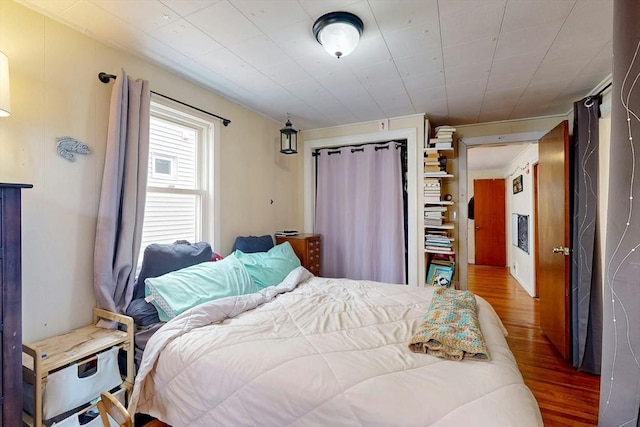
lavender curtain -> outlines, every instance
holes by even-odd
[[[132,298],[135,271],[138,253],[140,249],[146,191],[148,163],[150,94],[149,83],[144,80],[131,80],[122,69],[112,89],[105,162],[97,223],[94,257],[94,286],[98,307],[121,313],[125,311]]]
[[[602,285],[600,259],[600,231],[597,226],[599,147],[599,108],[602,99],[598,96],[586,98],[574,103],[574,128],[571,161],[573,170],[572,187],[573,191],[572,210],[572,255],[571,284],[572,350],[573,366],[580,370],[596,374],[600,373],[602,342]]]
[[[606,238],[605,277],[603,300],[603,343],[599,422],[600,426],[634,426],[639,423],[640,397],[640,143],[640,89],[638,80],[640,75],[640,2],[636,0],[615,0],[614,5],[613,38],[614,63],[613,68],[611,126],[610,172]]]
[[[392,142],[384,146],[372,144],[357,148],[347,147],[336,150],[320,149],[317,161],[317,191],[315,232],[322,235],[323,276],[378,281],[392,283],[405,283],[404,240],[404,222],[400,149]]]

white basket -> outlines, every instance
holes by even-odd
[[[103,427],[100,415],[93,419],[87,423],[83,424],[80,423],[80,416],[90,409],[94,410],[97,414],[98,409],[94,406],[74,414],[58,422],[54,422],[50,427]],[[113,394],[114,396],[121,404],[126,405],[125,398],[125,394],[126,390],[122,389]],[[119,427],[119,424],[116,422],[109,416],[110,427]]]
[[[122,383],[118,365],[118,346],[97,355],[97,368],[95,373],[90,376],[82,378],[78,377],[78,367],[87,362],[81,362],[50,374],[47,379],[43,397],[43,409],[44,419],[49,419],[97,399],[102,391],[111,390]]]

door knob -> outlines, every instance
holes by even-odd
[[[559,246],[553,248],[553,253],[562,253],[566,256],[569,256],[570,254],[570,248],[561,246]]]
[[[476,226],[475,229],[480,229],[480,227],[478,226]]]

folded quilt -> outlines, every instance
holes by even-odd
[[[460,291],[448,288],[438,288],[434,290],[432,300],[419,331],[412,338],[409,344],[410,351],[421,353],[426,353],[431,355],[456,361],[468,358],[483,360],[489,360],[489,354],[478,321],[475,296],[470,291]]]

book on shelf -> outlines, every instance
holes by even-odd
[[[448,243],[439,242],[431,241],[425,241],[425,248],[430,248],[443,250],[451,250],[452,246],[450,242]]]
[[[443,265],[431,263],[429,267],[426,280],[427,284],[434,286],[450,287],[454,272],[454,265]]]
[[[425,246],[425,250],[429,252],[435,253],[446,254],[453,254],[453,252],[451,248],[443,248],[431,246]]]
[[[447,207],[443,206],[426,206],[428,207],[424,207],[424,211],[427,212],[445,212],[447,211]]]
[[[441,131],[436,134],[436,138],[445,138],[452,139],[453,137],[454,132],[452,131]]]
[[[452,142],[450,141],[448,142],[437,142],[434,144],[434,148],[439,149],[443,149],[452,148]]]
[[[273,234],[275,234],[275,236],[282,237],[293,236],[298,235],[298,231],[294,230],[286,230],[282,231],[277,231]]]
[[[445,237],[451,240],[452,239],[450,236],[448,231],[444,230],[430,230],[427,235],[428,236],[441,237]]]
[[[438,132],[456,132],[456,128],[452,126],[448,125],[442,125],[437,127],[434,129],[437,135]]]
[[[444,219],[445,218],[425,218],[424,221],[424,225],[427,226],[439,226],[443,225]]]
[[[425,238],[425,244],[431,244],[437,246],[442,246],[451,247],[452,243],[450,239],[446,236],[439,235],[427,234]]]
[[[439,179],[437,178],[431,178],[428,177],[424,178],[424,185],[427,186],[436,187],[440,187],[441,184]]]
[[[425,164],[424,167],[424,172],[427,173],[431,173],[436,172],[434,173],[445,172],[445,173],[447,172],[443,170],[440,165],[429,165]]]
[[[429,141],[430,144],[434,144],[446,142],[452,143],[453,140],[452,137],[437,137],[435,138],[430,138]]]

